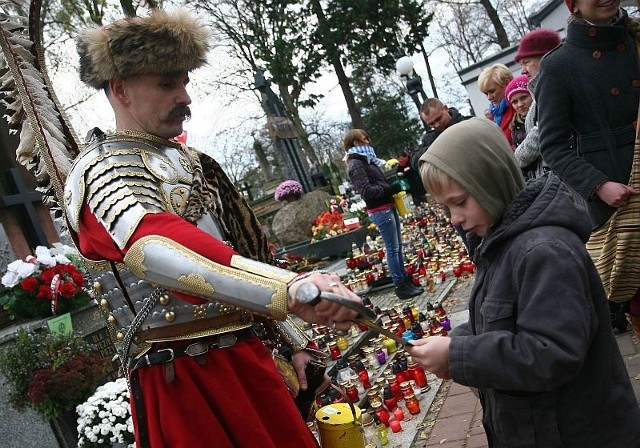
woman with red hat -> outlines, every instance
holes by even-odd
[[[535,94],[538,105],[540,139],[542,156],[550,168],[587,201],[593,232],[587,246],[596,264],[610,301],[612,326],[622,332],[627,328],[624,313],[630,304],[630,312],[636,331],[640,333],[640,278],[637,274],[640,263],[640,230],[637,217],[640,212],[640,147],[635,148],[636,126],[640,96],[640,73],[637,48],[640,27],[620,6],[620,0],[565,0],[571,14],[568,21],[566,38],[563,44],[548,54],[541,62],[538,86]]]
[[[537,83],[540,61],[544,55],[559,45],[561,41],[559,33],[554,30],[546,28],[536,28],[523,36],[514,59],[521,65],[521,73],[528,78],[528,87],[532,98]],[[534,98],[524,121],[525,136],[523,141],[514,142],[515,148],[514,154],[527,180],[539,177],[546,173],[547,169],[543,162],[540,150],[537,110],[537,105]],[[515,118],[512,123],[518,123]]]

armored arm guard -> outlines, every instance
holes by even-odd
[[[131,246],[124,259],[125,263],[137,277],[172,290],[211,300],[217,300],[283,321],[287,315],[287,296],[288,282],[295,278],[296,274],[267,264],[251,260],[237,255],[233,255],[229,266],[214,262],[179,244],[168,238],[152,235],[140,239]]]
[[[86,204],[120,249],[130,246],[123,261],[136,276],[151,283],[179,292],[210,300],[218,301],[279,320],[284,320],[287,312],[287,284],[296,274],[237,255],[230,256],[227,249],[217,257],[206,257],[164,235],[152,233],[131,244],[131,237],[147,214],[168,212],[180,217],[184,214],[191,193],[194,167],[179,146],[172,146],[168,141],[158,142],[114,135],[93,145],[74,163],[65,188],[65,202],[71,227],[78,232],[81,208]],[[222,235],[214,235],[220,242],[224,239]]]

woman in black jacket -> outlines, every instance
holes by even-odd
[[[395,292],[399,299],[404,300],[419,295],[424,292],[423,288],[414,286],[409,279],[405,270],[402,249],[400,219],[395,206],[393,195],[401,191],[400,185],[396,184],[391,185],[386,179],[380,167],[385,162],[376,155],[367,132],[361,129],[352,129],[344,137],[344,148],[347,153],[347,173],[352,184],[365,202],[369,218],[377,226],[384,243],[387,262],[392,279],[395,285]]]

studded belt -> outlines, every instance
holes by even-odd
[[[164,346],[159,344],[144,355],[137,359],[130,359],[129,364],[129,368],[136,369],[157,364],[170,363],[175,359],[180,357],[187,356],[197,358],[214,348],[223,349],[233,346],[240,340],[247,339],[255,336],[253,329],[249,328],[238,331],[205,338],[185,346]]]

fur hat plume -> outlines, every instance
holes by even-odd
[[[210,33],[206,26],[195,19],[185,10],[170,12],[156,10],[146,17],[129,17],[99,28],[90,28],[83,31],[77,38],[77,48],[80,58],[80,79],[90,86],[100,90],[108,80],[116,78],[126,78],[134,75],[150,73],[157,74],[170,74],[182,71],[191,71],[206,64],[206,55],[208,51]]]

